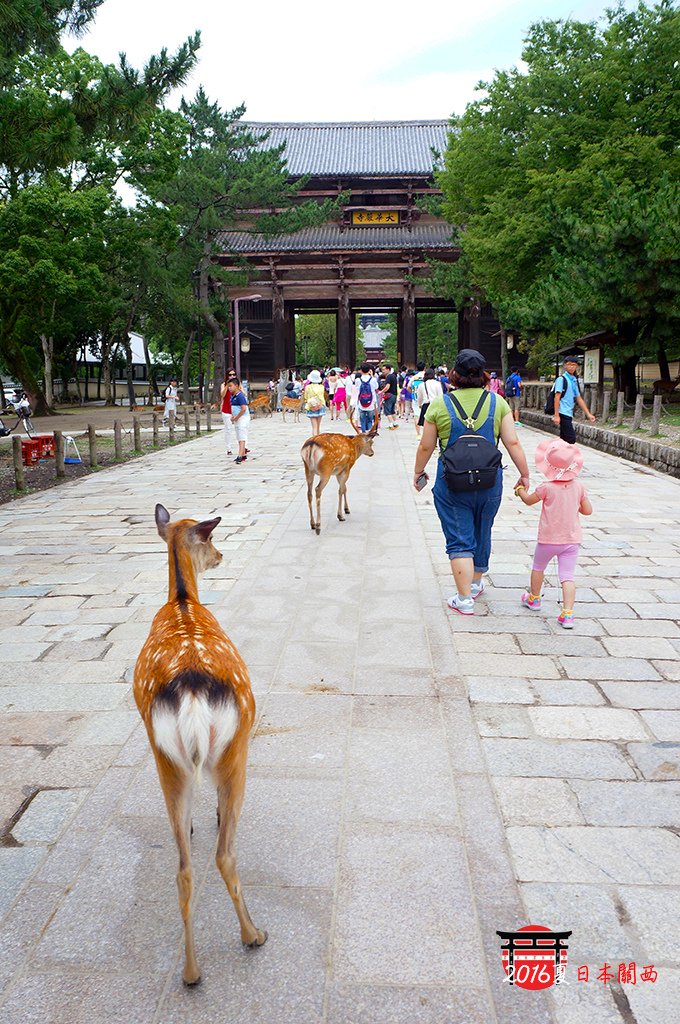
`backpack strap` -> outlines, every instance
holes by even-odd
[[[454,394],[447,394],[443,396],[445,401],[450,407],[449,412],[453,420],[453,407],[454,405],[459,418],[465,425],[469,429],[474,429],[474,424],[481,411],[486,399],[490,397],[489,392],[483,390],[482,394],[472,414],[468,415]],[[491,408],[488,415],[493,415],[494,407],[494,403],[492,403]]]

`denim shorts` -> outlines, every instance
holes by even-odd
[[[500,507],[502,495],[502,471],[499,467],[496,483],[490,489],[468,492],[454,492],[445,484],[442,462],[439,458],[433,494],[433,499],[446,541],[446,551],[449,559],[465,557],[473,558],[475,572],[484,572],[488,570],[491,548],[491,532],[496,515]]]
[[[383,411],[385,415],[390,416],[395,414],[396,395],[392,395],[388,394],[384,399],[383,406]]]

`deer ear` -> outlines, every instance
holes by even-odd
[[[198,523],[191,528],[192,533],[202,542],[207,542],[210,538],[213,531],[221,521],[221,517],[216,517],[216,518]]]
[[[162,539],[167,540],[167,527],[170,521],[170,515],[165,507],[160,503],[155,506],[155,520],[158,532]]]

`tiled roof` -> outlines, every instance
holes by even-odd
[[[265,145],[270,148],[286,144],[284,156],[291,176],[313,175],[317,177],[431,175],[435,164],[433,150],[443,155],[447,142],[448,122],[444,120],[409,122],[305,123],[249,123],[248,127],[255,133],[266,131],[270,133]]]
[[[252,255],[256,253],[294,252],[365,251],[404,249],[409,250],[438,250],[455,248],[451,227],[446,224],[413,225],[411,230],[405,227],[347,228],[341,231],[339,224],[332,224],[309,228],[291,234],[266,237],[260,234],[248,232],[223,232],[218,235],[217,242],[223,248],[224,254]]]

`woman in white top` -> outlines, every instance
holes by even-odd
[[[429,405],[435,398],[439,398],[443,396],[443,390],[440,382],[436,379],[434,370],[428,369],[425,373],[423,381],[417,388],[418,405],[420,409],[420,414],[417,426],[422,427],[425,421],[425,414]]]

